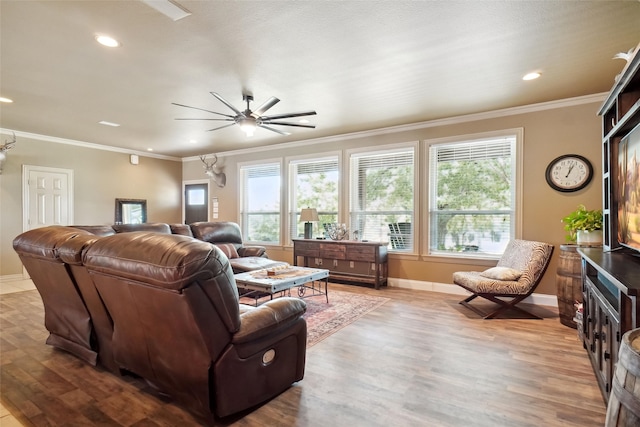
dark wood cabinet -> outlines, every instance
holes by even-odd
[[[582,258],[583,300],[583,342],[589,356],[605,402],[611,391],[612,381],[622,335],[629,330],[640,327],[640,313],[637,298],[640,293],[640,258],[621,252],[611,252],[598,248],[578,248]]]
[[[301,258],[303,266],[328,269],[330,273],[330,278],[345,281],[372,284],[377,289],[387,283],[388,272],[387,251],[386,243],[372,242],[342,241],[303,239],[293,239],[293,261],[296,266]]]
[[[640,327],[640,312],[638,308],[637,299],[640,294],[640,253],[620,246],[618,239],[618,187],[618,147],[621,140],[640,123],[640,44],[636,52],[618,77],[614,86],[608,95],[599,112],[602,122],[603,248],[580,248],[583,300],[583,317],[582,334],[584,346],[589,356],[605,401],[608,401],[622,336],[627,331]]]

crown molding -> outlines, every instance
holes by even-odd
[[[324,137],[296,141],[260,147],[255,147],[214,153],[219,157],[249,154],[250,153],[278,150],[309,145],[324,144],[393,133],[403,132],[464,123],[530,113],[594,103],[602,103],[606,97],[608,93],[595,94],[528,105],[465,115],[395,126]],[[197,156],[181,158],[183,162],[198,160]]]
[[[330,143],[393,133],[403,132],[464,123],[555,109],[575,106],[592,103],[603,103],[608,93],[595,94],[522,106],[433,120],[382,128],[290,142],[260,147],[255,147],[215,153],[218,157],[231,156],[285,149],[291,147],[296,147]],[[116,152],[166,160],[185,162],[199,160],[199,156],[176,157],[116,147],[56,137],[0,128],[0,133],[10,134],[14,132],[17,136],[39,140],[107,151]]]
[[[0,133],[10,135],[15,133],[16,137],[21,137],[62,144],[71,145],[100,150],[114,152],[129,154],[135,154],[140,156],[174,161],[181,161],[181,158],[159,154],[150,153],[145,151],[140,151],[117,147],[107,146],[99,144],[44,135],[26,132],[4,128],[0,128]]]

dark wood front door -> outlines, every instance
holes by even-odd
[[[185,223],[189,224],[200,221],[208,221],[208,185],[205,183],[201,184],[193,184],[185,185]]]

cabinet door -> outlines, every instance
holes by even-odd
[[[614,326],[615,322],[610,313],[603,311],[604,318],[603,331],[601,336],[602,346],[602,370],[605,383],[605,392],[608,394],[611,390],[613,374],[613,364],[612,356],[616,345]]]
[[[594,295],[590,287],[585,287],[585,296],[583,306],[584,314],[584,343],[587,350],[593,357],[596,351],[593,334],[596,315],[596,304]]]

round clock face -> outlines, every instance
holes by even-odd
[[[591,181],[593,174],[593,169],[589,160],[582,156],[570,154],[571,155],[563,155],[551,161],[546,170],[546,179],[548,184],[557,191],[566,192],[570,192],[579,190],[583,188]]]

